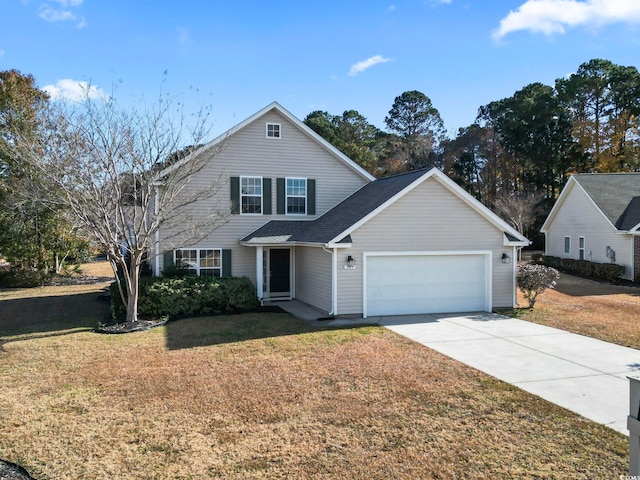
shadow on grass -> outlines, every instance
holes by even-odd
[[[560,276],[554,289],[560,293],[575,297],[588,296],[600,296],[621,294],[625,294],[633,296],[640,296],[640,285],[629,281],[624,280],[614,283],[607,282],[603,280],[581,277],[562,272],[560,272]]]
[[[0,301],[0,342],[5,343],[24,339],[64,335],[71,332],[86,330],[92,330],[109,315],[109,304],[101,300],[98,292],[85,293],[13,299]]]
[[[258,339],[301,334],[326,330],[335,330],[335,328],[320,328],[314,327],[302,321],[283,311],[271,310],[223,315],[193,317],[169,321],[165,326],[166,338],[166,347],[171,350],[185,349],[198,347],[240,342]]]

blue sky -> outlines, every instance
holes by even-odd
[[[439,111],[450,134],[473,122],[479,106],[509,96],[532,81],[548,84],[576,70],[580,64],[594,58],[605,58],[617,64],[640,67],[640,0],[390,0],[260,1],[180,0],[1,0],[4,20],[0,35],[0,70],[15,69],[35,76],[38,86],[58,96],[73,96],[80,82],[90,82],[97,94],[115,92],[119,100],[126,102],[155,98],[161,89],[181,96],[189,112],[206,105],[212,108],[212,134],[218,134],[275,100],[301,119],[319,108],[335,115],[354,108],[380,129],[395,97],[408,90],[419,90],[428,96]]]

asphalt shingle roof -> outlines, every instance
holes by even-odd
[[[640,223],[640,173],[610,173],[608,174],[577,174],[573,177],[592,199],[607,218],[619,230],[628,230]]]
[[[306,243],[327,243],[358,222],[412,183],[425,174],[429,170],[419,170],[411,172],[379,179],[369,183],[318,218],[310,221],[298,220],[272,220],[241,240],[245,242],[252,242],[259,243],[277,239],[279,243],[283,241]],[[350,242],[350,238],[337,239],[341,242]]]

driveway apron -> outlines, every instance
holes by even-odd
[[[395,332],[488,374],[597,422],[628,435],[626,425],[629,406],[629,383],[627,376],[640,376],[640,351],[557,329],[495,314],[483,313],[465,314],[438,314],[367,318]]]

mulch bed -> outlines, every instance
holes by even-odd
[[[96,333],[114,334],[130,333],[134,332],[147,330],[167,324],[168,318],[162,318],[160,319],[140,319],[135,322],[123,322],[111,324],[102,324],[95,328]],[[2,480],[1,476],[0,480]]]
[[[34,480],[24,468],[16,464],[2,460],[0,458],[0,480]]]

